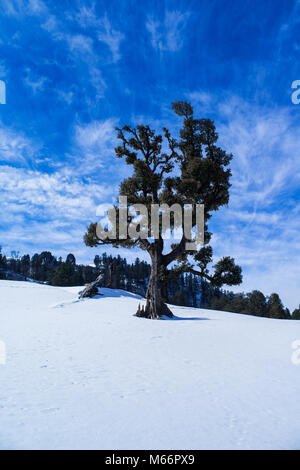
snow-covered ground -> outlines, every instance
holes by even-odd
[[[24,282],[0,281],[0,340],[6,343],[6,365],[0,365],[0,448],[5,449],[267,449],[300,449],[300,367],[291,362],[293,340],[300,339],[300,321],[274,320],[227,313],[180,307],[171,307],[177,318],[169,321],[152,321],[133,317],[139,301],[139,296],[122,291],[101,289],[105,296],[94,299],[76,301],[78,288],[59,288]]]

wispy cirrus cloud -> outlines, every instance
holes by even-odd
[[[45,3],[41,0],[2,0],[1,4],[1,8],[4,14],[11,16],[15,16],[17,17],[27,15],[33,15],[47,14],[48,9]]]
[[[9,211],[17,213],[25,213],[31,217],[38,217],[39,219],[48,220],[53,219],[67,222],[71,220],[74,222],[84,220],[95,215],[97,206],[102,198],[106,199],[111,196],[111,188],[107,185],[96,184],[89,181],[84,182],[81,178],[75,176],[75,172],[70,169],[68,170],[63,169],[51,174],[40,171],[21,168],[16,168],[9,166],[0,166],[0,190],[4,203],[3,208],[7,207]]]
[[[90,175],[94,177],[99,177],[110,182],[110,186],[117,197],[118,185],[123,178],[128,176],[130,170],[123,160],[118,160],[115,154],[114,148],[119,144],[115,127],[119,124],[119,120],[115,118],[111,118],[104,120],[96,120],[86,123],[78,123],[74,126],[72,148],[68,159],[76,159],[76,171],[82,175]]]
[[[41,146],[37,141],[34,141],[26,136],[23,132],[16,131],[10,127],[5,126],[0,122],[0,162],[10,163],[14,164],[17,163],[21,163],[26,166],[30,165],[34,156],[37,155],[40,150]]]
[[[78,12],[75,16],[75,20],[81,27],[85,29],[94,30],[99,41],[107,45],[111,53],[112,61],[116,62],[121,58],[120,50],[120,46],[121,42],[125,39],[125,35],[121,32],[114,28],[111,22],[108,18],[107,13],[103,16],[97,15],[96,11],[96,7],[95,3],[92,3],[91,6],[84,5],[80,5]]]
[[[88,80],[86,85],[90,84],[96,89],[96,99],[103,97],[107,86],[102,74],[100,57],[99,56],[95,49],[95,41],[90,35],[81,32],[75,33],[65,27],[54,15],[50,15],[46,22],[41,27],[48,32],[51,38],[56,42],[58,42],[65,46],[67,50],[67,56],[74,68],[79,69],[84,67],[88,75]]]
[[[153,16],[148,16],[146,27],[151,37],[151,42],[153,47],[161,52],[166,51],[174,52],[180,50],[184,41],[184,32],[189,16],[189,12],[181,12],[176,10],[172,11],[166,10],[163,20],[158,19]]]
[[[238,203],[245,203],[257,207],[258,205],[269,206],[275,201],[285,187],[291,190],[298,189],[300,165],[299,155],[300,141],[299,123],[291,107],[274,108],[274,106],[261,105],[244,100],[233,94],[220,93],[215,95],[202,92],[191,92],[186,95],[194,104],[198,114],[209,116],[215,120],[220,139],[220,144],[235,156],[232,162],[233,180],[233,199]]]
[[[26,77],[25,75],[24,83],[31,89],[33,94],[35,94],[44,90],[45,86],[48,81],[47,77],[34,74],[28,67],[25,72],[26,72]]]
[[[109,48],[111,52],[113,62],[117,62],[121,56],[120,51],[120,47],[121,41],[125,38],[124,34],[119,31],[114,30],[106,15],[100,19],[99,24],[98,35],[98,39],[106,44]]]

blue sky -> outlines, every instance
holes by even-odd
[[[194,1],[92,1],[0,0],[0,78],[6,82],[6,105],[0,105],[0,196],[1,202],[0,243],[7,254],[12,250],[32,253],[46,249],[63,256],[72,251],[79,262],[91,262],[98,250],[84,247],[82,238],[86,225],[96,219],[96,206],[116,200],[119,182],[128,174],[127,166],[115,158],[113,150],[116,143],[114,126],[127,123],[148,123],[158,130],[164,125],[177,132],[179,123],[170,110],[170,102],[180,99],[190,100],[199,116],[215,119],[221,145],[234,154],[230,205],[215,214],[210,225],[216,257],[231,255],[243,266],[244,282],[237,290],[261,289],[266,295],[276,290],[291,309],[299,304],[300,254],[300,106],[291,102],[292,82],[300,79],[300,2],[272,0]],[[122,250],[121,254],[132,260],[138,253]]]

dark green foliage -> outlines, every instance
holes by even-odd
[[[5,268],[7,264],[6,258],[3,254],[2,256],[2,248],[0,245],[0,268]]]
[[[7,267],[7,263],[6,258],[3,254],[2,256],[2,248],[0,245],[0,279],[6,279],[5,270]]]
[[[51,285],[58,286],[73,286],[74,284],[74,269],[72,264],[67,262],[62,262],[57,269],[53,274],[49,282]]]
[[[40,281],[45,282],[50,278],[54,270],[57,268],[58,264],[57,259],[50,253],[52,252],[44,251],[40,254],[35,254],[32,259],[31,263],[32,267],[32,271],[31,269],[33,279],[36,279]]]
[[[241,293],[237,294],[225,292],[218,293],[209,301],[208,308],[216,310],[221,310],[235,313],[239,313],[263,317],[282,319],[290,319],[291,317],[289,310],[283,306],[278,294],[272,294],[268,299],[259,290],[255,290],[250,293],[245,294]]]
[[[222,296],[213,296],[207,304],[207,308],[214,310],[223,311],[229,311],[231,310],[226,310],[228,299],[225,295],[220,295]]]
[[[193,228],[196,224],[196,204],[203,204],[205,219],[205,247],[197,252],[193,251],[187,252],[185,248],[188,235],[183,235],[180,241],[173,245],[170,253],[164,254],[164,242],[161,225],[159,236],[156,240],[149,240],[149,233],[143,238],[118,238],[118,219],[113,223],[117,237],[116,239],[100,240],[97,236],[95,223],[91,223],[84,237],[85,244],[92,247],[108,244],[129,248],[136,246],[148,252],[151,258],[151,271],[147,294],[146,316],[157,319],[165,312],[171,315],[164,303],[166,300],[167,284],[175,274],[190,273],[208,281],[214,286],[220,287],[225,284],[230,285],[239,285],[242,280],[241,268],[229,257],[222,258],[213,268],[212,274],[208,268],[213,260],[212,248],[208,245],[211,237],[207,224],[212,212],[229,203],[230,173],[229,164],[233,156],[216,145],[218,137],[213,121],[209,119],[195,119],[191,103],[180,101],[172,104],[173,111],[183,120],[178,139],[173,138],[167,128],[163,128],[163,135],[157,134],[148,126],[139,125],[135,127],[125,126],[117,128],[120,145],[115,148],[117,158],[124,158],[127,164],[132,166],[132,175],[120,184],[120,195],[127,197],[128,204],[144,204],[148,213],[148,220],[151,221],[151,205],[165,203],[171,206],[177,203],[181,205],[193,204]],[[171,273],[167,268],[173,262],[179,263]],[[129,214],[128,223],[132,220]],[[171,177],[172,170],[176,170]],[[117,207],[115,212],[119,214]]]
[[[258,316],[268,316],[268,311],[267,302],[265,297],[264,294],[257,290],[255,290],[248,294],[247,295],[247,301],[248,299],[246,310],[247,308],[247,313]]]
[[[300,305],[299,308],[294,310],[292,315],[292,319],[295,320],[300,320]]]
[[[282,319],[286,318],[286,312],[281,301],[278,294],[274,293],[269,297],[268,302],[268,316],[271,318]]]
[[[25,277],[25,278],[29,277],[30,273],[30,256],[28,255],[24,255],[21,259],[21,272]]]
[[[94,259],[94,263],[97,269],[99,268],[100,264],[100,259],[99,255],[95,255]]]
[[[70,264],[74,266],[76,265],[76,260],[75,256],[71,253],[67,255],[66,259],[66,263]]]
[[[240,266],[235,265],[234,259],[229,257],[223,257],[215,266],[215,272],[211,280],[212,284],[216,286],[220,287],[225,284],[230,286],[240,284],[242,276],[242,271]]]
[[[245,295],[241,294],[236,294],[232,296],[232,298],[225,305],[224,309],[231,312],[244,314],[248,313],[247,309],[248,305],[248,299],[243,296]]]
[[[292,318],[290,310],[287,308],[284,309],[285,313],[285,317],[286,319],[290,319]]]
[[[170,303],[176,305],[186,305],[186,294],[183,289],[182,289],[175,291],[173,298],[172,296],[171,301]]]

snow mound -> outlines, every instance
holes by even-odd
[[[78,293],[82,288],[60,288],[25,282],[0,281],[0,341],[6,345],[6,364],[0,366],[0,448],[5,449],[270,449],[300,449],[300,404],[298,397],[300,382],[300,367],[291,362],[293,340],[300,339],[300,321],[274,320],[206,310],[171,306],[175,320],[155,321],[134,317],[138,304],[145,301],[139,296],[120,290],[100,289],[102,296],[78,301]]]

